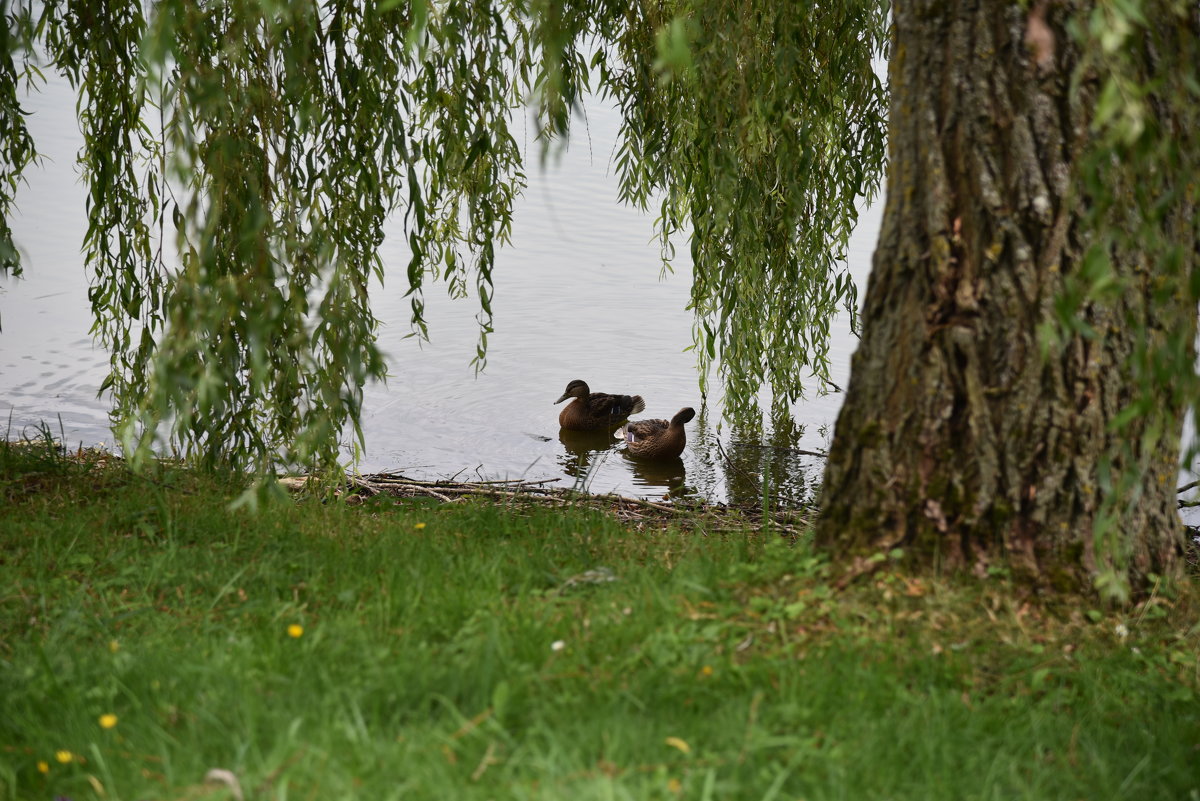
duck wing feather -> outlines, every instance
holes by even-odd
[[[660,419],[648,419],[628,423],[624,428],[626,443],[637,443],[662,435],[669,427],[669,421]]]
[[[615,421],[626,419],[630,415],[642,411],[645,406],[641,396],[619,395],[604,393],[591,393],[587,398],[586,403],[588,416],[598,419],[609,419]]]

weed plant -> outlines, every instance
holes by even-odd
[[[135,478],[109,459],[0,446],[0,799],[185,799],[234,797],[228,786],[203,783],[211,768],[230,771],[247,799],[1112,799],[1200,799],[1200,714],[1195,591],[1185,585],[1121,613],[1019,597],[1000,571],[987,580],[958,583],[905,575],[900,559],[840,593],[832,588],[831,570],[803,544],[760,535],[630,529],[595,511],[390,502],[385,498],[356,507],[313,499],[261,505],[256,514],[228,507],[241,490],[228,481],[172,470]]]

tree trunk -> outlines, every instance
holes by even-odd
[[[1185,299],[1165,310],[1151,294],[1154,272],[1128,258],[1113,263],[1125,291],[1107,302],[1085,301],[1081,316],[1100,336],[1075,336],[1045,353],[1038,337],[1071,275],[1078,275],[1089,240],[1083,223],[1088,201],[1076,168],[1088,144],[1096,91],[1085,81],[1072,92],[1071,79],[1080,55],[1063,26],[1064,4],[1035,4],[1031,10],[1006,0],[971,2],[922,0],[894,5],[888,195],[863,312],[863,334],[837,425],[825,479],[817,540],[842,556],[865,557],[899,547],[919,559],[978,572],[1004,566],[1042,586],[1065,591],[1085,589],[1106,576],[1137,589],[1149,573],[1169,573],[1180,561],[1183,539],[1175,492],[1184,404],[1173,401],[1115,432],[1111,423],[1136,395],[1132,354],[1146,338],[1177,330],[1194,341],[1196,306]],[[1137,502],[1106,505],[1106,482],[1137,476],[1119,497]]]

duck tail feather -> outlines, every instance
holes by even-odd
[[[632,403],[630,414],[635,414],[644,411],[645,407],[645,403],[643,399],[639,394],[631,397]]]

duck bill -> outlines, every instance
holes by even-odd
[[[568,393],[564,393],[560,398],[555,401],[553,405],[555,405],[562,402],[572,396]]]

